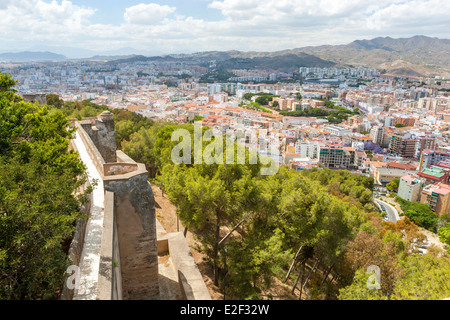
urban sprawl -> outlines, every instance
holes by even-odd
[[[378,192],[382,194],[394,179],[399,179],[398,196],[409,201],[426,203],[439,215],[450,212],[450,125],[450,81],[443,78],[426,78],[386,75],[377,70],[362,67],[344,68],[317,68],[299,67],[297,72],[292,73],[269,70],[226,70],[227,74],[233,74],[225,81],[215,81],[214,77],[205,77],[215,66],[214,61],[197,65],[180,62],[143,61],[108,63],[104,61],[0,63],[0,71],[11,74],[18,82],[16,89],[26,99],[45,103],[46,94],[57,94],[65,101],[87,100],[116,109],[125,109],[153,119],[165,119],[180,123],[194,122],[221,132],[263,132],[266,139],[277,139],[277,149],[267,150],[258,138],[244,141],[248,147],[272,157],[278,165],[285,165],[294,170],[317,168],[345,169],[357,174],[373,176]],[[326,112],[341,110],[346,116],[339,123]],[[268,99],[261,104],[261,97]]]

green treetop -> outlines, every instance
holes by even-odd
[[[47,107],[24,102],[15,94],[12,86],[16,83],[9,75],[1,74],[0,79],[0,293],[0,299],[55,299],[62,285],[66,268],[71,264],[65,251],[63,245],[70,243],[77,219],[81,217],[80,206],[86,199],[85,195],[77,192],[87,179],[84,166],[76,152],[68,151],[69,141],[74,131],[69,129],[66,117],[60,112],[49,112]]]

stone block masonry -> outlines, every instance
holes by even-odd
[[[119,175],[104,177],[104,189],[115,193],[115,207],[117,232],[119,247],[121,268],[123,299],[138,299],[149,298],[159,294],[158,275],[158,262],[155,215],[155,206],[153,194],[150,185],[147,180],[147,172],[141,169],[127,175],[133,175],[127,179]]]
[[[89,136],[99,152],[106,163],[115,163],[117,160],[116,152],[115,131],[114,132],[115,127],[112,113],[108,111],[105,111],[95,118],[90,118],[79,122],[80,124]]]
[[[75,144],[83,161],[89,169],[89,177],[99,180],[93,194],[93,205],[88,223],[80,266],[81,270],[80,290],[75,290],[74,299],[149,299],[159,294],[157,242],[156,238],[155,205],[152,190],[148,180],[148,175],[144,164],[137,163],[116,149],[113,117],[110,112],[106,111],[97,117],[72,122],[77,128]],[[109,194],[110,201],[105,201],[105,193]],[[125,158],[127,162],[116,162]]]
[[[167,284],[179,282],[179,287],[175,298],[182,298],[190,300],[202,299],[211,299],[185,239],[181,233],[163,235],[160,243],[167,243],[165,250],[169,252],[176,271],[168,281],[167,274],[160,275],[158,261],[158,242],[157,223],[155,213],[155,201],[145,165],[136,162],[120,150],[116,150],[113,118],[111,113],[107,111],[94,118],[86,118],[80,121],[73,120],[72,124],[78,128],[75,138],[71,143],[72,148],[79,152],[80,158],[86,165],[90,182],[97,179],[98,183],[94,189],[90,203],[88,220],[82,237],[73,244],[81,254],[80,259],[71,260],[80,267],[80,287],[72,292],[67,291],[62,299],[86,300],[140,300],[172,298],[173,290],[167,290]]]

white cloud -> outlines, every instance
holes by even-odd
[[[421,30],[421,26],[425,27],[430,25],[435,26],[442,24],[446,25],[447,29],[442,31],[448,35],[448,31],[450,27],[450,21],[449,17],[450,11],[450,1],[444,0],[430,0],[426,1],[422,0],[416,0],[412,1],[399,3],[394,3],[376,11],[367,20],[367,27],[370,29],[380,30],[387,29],[409,29],[413,28],[417,30]]]
[[[0,41],[4,44],[14,44],[14,47],[22,46],[27,48],[27,45],[38,41],[48,43],[65,43],[66,44],[80,40],[88,34],[86,31],[90,24],[90,18],[95,14],[96,9],[88,7],[83,7],[75,5],[70,1],[65,0],[61,1],[52,0],[51,2],[40,0],[16,0],[11,2],[2,10],[0,10]]]
[[[235,0],[214,0],[208,7],[220,10],[224,16],[230,19],[235,19],[235,17],[240,17],[247,16],[247,17],[272,19],[277,20],[281,17],[295,18],[330,17],[349,16],[365,8],[372,3],[386,2],[386,0],[377,1],[357,0],[342,0],[338,1],[334,0],[269,0],[265,1],[251,0],[247,1]]]
[[[64,0],[60,3],[54,0],[51,2],[47,2],[40,0],[20,0],[16,1],[12,1],[6,9],[0,11],[0,27],[10,34],[20,30],[28,30],[29,33],[35,35],[46,36],[42,31],[51,32],[52,35],[77,32],[81,28],[89,24],[89,18],[94,15],[96,9],[90,8],[85,8],[74,5],[69,1]]]
[[[160,23],[165,17],[174,12],[177,8],[164,5],[159,5],[154,3],[144,4],[142,3],[137,5],[127,8],[124,14],[124,18],[126,22],[133,24],[152,25]]]
[[[144,50],[146,46],[165,51],[185,49],[193,51],[238,49],[239,50],[263,50],[272,51],[311,45],[348,43],[356,39],[369,39],[379,36],[404,37],[419,34],[448,38],[448,31],[450,27],[450,1],[446,0],[248,0],[214,0],[208,4],[204,2],[205,14],[202,18],[193,18],[174,7],[152,3],[135,5],[124,10],[123,20],[114,24],[99,24],[94,21],[96,9],[77,5],[68,0],[0,0],[0,42],[3,50],[8,47],[17,47],[38,42],[52,45],[79,46],[85,48],[115,49],[126,46]],[[207,10],[217,10],[223,15],[222,19],[208,21]]]
[[[292,47],[299,45],[310,45],[347,43],[354,40],[379,36],[410,36],[416,34],[422,34],[434,36],[438,34],[447,39],[450,26],[450,1],[446,0],[305,0],[271,0],[259,1],[251,0],[247,1],[237,0],[215,0],[209,4],[210,8],[219,10],[225,19],[217,23],[222,25],[222,33],[234,36],[240,34],[249,39],[259,32],[264,37],[273,39],[278,43],[286,43],[285,39],[299,39],[298,43],[292,42]],[[275,33],[279,35],[280,41],[276,41]]]
[[[38,2],[36,8],[37,13],[43,20],[48,21],[54,23],[66,23],[70,21],[72,26],[74,24],[86,24],[89,22],[89,18],[94,14],[96,10],[91,8],[84,8],[77,6],[73,5],[71,1],[63,0],[60,5],[56,0],[54,0],[50,3],[48,3],[41,1]]]

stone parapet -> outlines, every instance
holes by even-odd
[[[115,206],[114,193],[106,190],[105,195],[105,201],[103,225],[103,230],[100,253],[100,257],[99,276],[97,290],[98,290],[97,299],[100,300],[122,300],[122,283],[120,257],[120,248],[117,246],[118,242],[117,231],[115,217]]]
[[[118,241],[120,256],[123,296],[124,299],[143,299],[152,297],[159,293],[158,276],[158,261],[156,237],[155,212],[155,204],[152,189],[148,182],[147,172],[142,164],[138,170],[121,175],[105,176],[103,181],[105,191],[110,191],[115,193],[115,212]]]
[[[104,177],[124,175],[129,173],[133,173],[141,169],[137,163],[121,162],[123,163],[105,163],[103,166],[103,173]],[[145,170],[145,166],[143,169]]]
[[[79,135],[84,145],[98,172],[102,175],[103,175],[103,166],[105,163],[105,161],[103,157],[98,150],[96,146],[81,124],[80,122],[76,121],[72,124],[77,128],[76,134]]]
[[[211,297],[189,247],[183,233],[180,232],[166,233],[164,229],[159,222],[157,222],[158,238],[158,251],[160,255],[164,254],[167,250],[178,275],[178,281],[184,300],[211,300]]]

